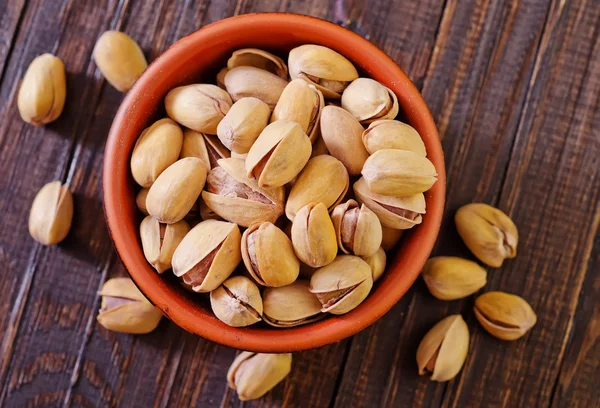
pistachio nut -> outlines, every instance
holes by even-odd
[[[259,289],[251,280],[243,276],[233,276],[225,281],[216,289],[210,292],[210,296],[211,308],[218,319],[230,326],[235,327],[244,327],[261,321],[263,310],[263,305]]]
[[[228,93],[215,85],[207,84],[193,84],[175,88],[168,92],[164,101],[167,114],[171,118],[182,125],[198,132],[212,134],[216,134],[218,125],[227,113],[233,103]]]
[[[300,264],[296,256],[291,242],[284,232],[270,222],[264,222],[259,224],[255,224],[246,229],[242,237],[241,250],[244,263],[249,272],[256,281],[262,286],[277,287],[291,284],[297,279],[299,272]]]
[[[62,242],[70,230],[73,216],[73,199],[68,185],[62,185],[60,181],[53,181],[42,187],[35,197],[31,207],[28,225],[30,235],[38,242],[44,245],[53,245]]]
[[[335,207],[331,216],[336,233],[338,246],[345,253],[360,256],[371,256],[378,250],[381,244],[382,236],[381,224],[378,218],[369,208],[364,205],[360,206],[355,200],[351,199]]]
[[[134,334],[144,334],[153,331],[158,325],[162,317],[162,313],[148,301],[138,289],[131,279],[127,278],[112,278],[105,282],[98,294],[102,296],[101,307],[97,319],[98,323],[105,328],[112,331]]]
[[[291,79],[301,78],[313,85],[322,92],[325,98],[339,98],[349,82],[358,78],[358,73],[352,63],[342,55],[331,49],[320,45],[307,44],[295,48],[290,51],[288,58],[288,63]]]
[[[66,78],[64,66],[60,59],[51,54],[47,53],[37,57],[31,62],[24,76],[19,90],[17,102],[18,109],[21,117],[25,122],[38,126],[52,122],[58,118],[62,112],[66,97]]]
[[[149,190],[149,188],[142,188],[140,190],[136,196],[136,205],[138,209],[142,214],[147,215],[149,215],[146,206],[146,200]]]
[[[376,194],[370,190],[364,178],[360,178],[354,185],[354,190],[358,202],[365,205],[377,215],[383,227],[398,229],[409,229],[422,222],[422,216],[426,211],[426,204],[424,196],[422,193],[404,197],[395,197]]]
[[[363,144],[362,139],[363,127],[354,116],[345,110],[335,106],[326,106],[323,110],[321,115],[320,126],[321,134],[328,151],[333,156],[342,162],[351,176],[360,175],[363,166],[369,155]]]
[[[278,354],[266,354],[243,351],[236,357],[228,371],[227,376],[229,387],[237,391],[240,400],[245,401],[260,398],[278,384],[291,372],[292,353]]]
[[[232,69],[225,75],[224,82],[227,90],[234,102],[245,97],[254,97],[259,99],[268,105],[270,109],[274,108],[278,101],[280,96],[287,84],[287,81],[265,70],[248,66],[240,66]]]
[[[93,50],[93,59],[103,75],[110,84],[116,89],[121,92],[127,92],[146,69],[148,65],[145,57],[137,42],[125,33],[113,30],[104,32],[98,39]]]
[[[180,158],[193,157],[201,159],[207,169],[211,169],[211,159],[209,155],[209,150],[205,141],[205,135],[186,128],[183,131],[182,148],[181,146]]]
[[[421,274],[431,294],[435,297],[441,300],[454,300],[466,297],[476,292],[484,286],[487,282],[487,272],[475,262],[456,257],[446,257],[442,256],[431,258],[426,262]]]
[[[217,86],[224,90],[226,90],[224,79],[226,75],[229,71],[229,68],[225,67],[218,72],[216,78]]]
[[[368,128],[362,133],[362,141],[369,154],[372,154],[379,150],[388,149],[408,150],[418,154],[424,157],[426,156],[426,148],[418,132],[411,126],[397,120],[376,120],[370,124]]]
[[[265,288],[263,295],[263,318],[265,322],[274,327],[293,327],[314,322],[319,320],[325,316],[321,312],[321,304],[317,297],[309,291],[309,280],[298,280],[284,287],[270,288]]]
[[[253,97],[240,98],[236,103],[234,103],[229,111],[217,127],[217,136],[223,145],[233,152],[243,154],[248,152],[259,135],[268,124],[270,115],[270,109],[265,103],[258,99]]]
[[[284,61],[280,58],[266,51],[254,48],[244,48],[233,52],[227,63],[227,68],[230,69],[241,66],[249,66],[265,70],[274,74],[287,81],[288,74],[288,70]]]
[[[268,125],[262,132],[256,141],[251,147],[245,162],[247,176],[257,180],[259,186],[269,188],[282,186],[294,179],[304,167],[309,160],[312,148],[311,142],[298,123],[282,119]]]
[[[358,78],[348,85],[342,94],[341,101],[342,108],[348,111],[358,120],[365,125],[379,119],[394,119],[398,113],[399,109],[399,105],[396,95],[388,88],[373,79],[367,78]]]
[[[175,276],[182,278],[183,282],[197,292],[208,292],[214,290],[228,278],[241,261],[241,254],[240,250],[241,236],[238,226],[229,222],[214,220],[205,220],[192,228],[177,247],[172,258],[172,266]]]
[[[285,213],[289,220],[293,221],[296,214],[301,208],[312,202],[320,202],[324,204],[329,211],[334,208],[345,196],[349,186],[349,178],[348,173],[344,165],[334,157],[329,155],[320,155],[310,159],[298,176],[291,190],[285,206]]]
[[[322,93],[313,86],[301,79],[293,79],[284,89],[273,111],[270,122],[274,122],[283,119],[292,121],[298,123],[301,127],[304,133],[308,135],[312,143],[316,140],[318,133],[320,115],[324,105],[324,101]]]
[[[376,152],[367,159],[361,172],[368,185],[370,190],[378,194],[390,196],[408,196],[424,192],[430,189],[433,184],[437,181],[437,172],[433,164],[427,158],[410,151],[390,149],[384,149]]]
[[[311,158],[321,155],[326,155],[329,153],[327,149],[327,147],[322,137],[323,136],[318,136],[314,142],[313,142],[311,154]]]
[[[184,237],[189,232],[190,227],[186,221],[182,220],[173,224],[162,224],[151,216],[147,216],[141,223],[140,228],[140,233],[143,251],[147,260],[159,274],[171,268],[171,262],[175,250]]]
[[[311,202],[299,210],[293,222],[291,230],[293,247],[298,258],[304,263],[312,267],[320,267],[331,263],[336,257],[338,248],[337,243],[335,229],[328,213],[327,209],[324,204],[320,203]]]
[[[179,222],[190,211],[195,204],[204,186],[207,175],[207,170],[204,164],[200,159],[193,157],[188,157],[179,160],[172,164],[160,174],[149,190],[146,200],[147,212],[160,222],[169,224]]]
[[[371,269],[365,261],[358,257],[350,255],[341,255],[336,257],[334,261],[316,270],[310,281],[310,292],[316,295],[322,305],[321,311],[337,315],[344,314],[357,307],[368,295],[373,285]]]
[[[526,334],[537,322],[537,318],[535,313],[529,304],[519,296],[497,291],[482,294],[476,299],[474,309],[475,315],[480,324],[492,335],[502,340],[515,340]]]
[[[183,141],[183,133],[181,129],[173,120],[165,118],[157,121],[143,131],[134,146],[130,162],[132,175],[135,181],[142,187],[150,187],[156,179],[163,171],[177,160],[180,154]]]
[[[506,258],[514,258],[517,252],[518,238],[518,231],[515,225],[512,221],[505,213],[498,209],[483,203],[473,203],[460,207],[455,216],[455,221],[458,232],[468,248],[479,260],[488,265],[494,267],[500,267]]]
[[[384,251],[389,251],[394,248],[399,241],[403,234],[404,230],[391,228],[386,226],[382,225],[382,243],[381,245]]]
[[[467,325],[461,316],[457,314],[446,317],[439,322],[431,329],[428,332],[422,340],[417,350],[416,358],[420,375],[430,375],[432,380],[440,382],[447,381],[455,377],[463,366],[467,356],[469,345],[469,331]]]
[[[387,257],[384,250],[381,246],[373,255],[366,257],[365,256],[361,257],[371,268],[373,282],[376,282],[383,274],[385,270]]]

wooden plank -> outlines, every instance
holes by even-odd
[[[13,49],[14,39],[19,28],[19,24],[25,11],[25,0],[16,0],[10,2],[10,5],[6,4],[0,4],[0,9],[4,10],[0,14],[0,27],[2,27],[2,31],[0,31],[0,82],[1,84],[4,71],[5,65]]]

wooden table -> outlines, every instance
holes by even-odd
[[[97,325],[98,289],[106,278],[125,274],[106,232],[101,203],[101,180],[104,141],[122,95],[106,83],[90,57],[96,38],[107,29],[123,30],[139,41],[151,61],[179,38],[211,22],[236,14],[261,11],[287,11],[314,15],[344,25],[381,47],[406,71],[421,90],[438,124],[447,159],[448,187],[446,216],[435,254],[471,257],[452,224],[455,210],[465,203],[480,201],[499,207],[511,216],[520,230],[518,257],[491,271],[486,289],[508,291],[526,298],[538,314],[538,323],[529,334],[517,342],[501,342],[483,331],[472,314],[473,299],[443,303],[429,295],[421,279],[385,317],[353,338],[320,349],[295,354],[292,375],[268,396],[245,406],[330,407],[420,406],[485,407],[600,407],[600,85],[600,1],[590,0],[455,1],[423,0],[254,1],[164,0],[0,0],[0,342],[0,407],[41,406],[203,407],[241,405],[234,393],[226,387],[225,373],[236,352],[191,335],[166,320],[151,335],[137,336],[110,333]],[[24,71],[34,57],[48,51],[62,58],[68,72],[68,101],[61,118],[49,126],[36,128],[22,122],[16,109],[16,94]],[[468,359],[458,378],[446,383],[435,383],[417,375],[415,353],[419,340],[436,321],[452,313],[462,313],[469,325],[472,337]],[[56,178],[70,183],[76,200],[74,227],[65,242],[55,247],[42,247],[30,238],[26,226],[31,203],[40,186]]]

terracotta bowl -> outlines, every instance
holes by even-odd
[[[435,124],[422,96],[407,76],[390,57],[368,41],[347,29],[320,19],[292,14],[267,13],[245,15],[226,19],[207,26],[177,42],[151,64],[125,97],[113,122],[106,146],[104,168],[104,206],[108,227],[118,253],[125,267],[141,291],[170,319],[184,329],[208,339],[234,348],[262,352],[287,352],[324,346],[355,334],[380,318],[402,297],[418,276],[435,243],[441,223],[445,193],[445,172],[443,154]],[[170,271],[159,276],[146,262],[142,250],[138,231],[141,218],[135,206],[136,187],[129,170],[130,155],[137,137],[151,122],[164,115],[163,98],[170,89],[181,85],[202,82],[214,83],[216,74],[234,50],[245,47],[262,48],[284,56],[294,47],[306,43],[320,44],[332,48],[351,60],[363,76],[369,76],[391,88],[399,98],[400,118],[411,124],[422,136],[430,159],[437,169],[439,180],[426,194],[427,212],[422,224],[407,232],[394,252],[388,255],[388,270],[376,284],[368,298],[357,308],[342,316],[332,316],[314,324],[286,329],[274,329],[262,323],[245,329],[229,327],[214,317],[205,296],[191,293],[182,288]]]

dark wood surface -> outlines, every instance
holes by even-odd
[[[517,257],[498,270],[490,269],[486,289],[512,292],[527,299],[539,316],[537,326],[521,340],[508,343],[493,338],[478,326],[471,311],[474,299],[444,303],[431,297],[420,280],[384,318],[352,338],[320,349],[295,354],[292,375],[263,399],[242,405],[256,407],[402,407],[415,406],[476,407],[600,407],[600,63],[600,2],[593,0],[445,0],[232,1],[205,0],[0,0],[0,357],[0,406],[67,406],[178,407],[241,406],[236,394],[226,387],[225,373],[236,352],[185,332],[166,320],[150,335],[132,336],[108,332],[97,325],[98,288],[107,277],[125,275],[105,229],[101,201],[101,177],[104,141],[122,95],[105,82],[90,57],[96,39],[105,29],[121,29],[137,39],[151,61],[179,38],[211,22],[236,14],[261,11],[286,11],[314,15],[348,27],[382,48],[406,71],[421,90],[438,124],[447,160],[448,188],[446,215],[434,254],[472,257],[453,228],[453,212],[466,202],[481,201],[500,207],[512,217],[521,233]],[[61,117],[48,127],[33,128],[20,120],[15,99],[24,70],[35,56],[48,51],[62,58],[68,71],[68,101]],[[451,313],[462,313],[472,333],[469,357],[461,373],[449,383],[435,383],[417,375],[415,353],[419,340],[434,323]],[[31,201],[42,185],[57,178],[70,183],[75,199],[74,226],[64,243],[54,247],[41,247],[28,236],[27,221]]]

